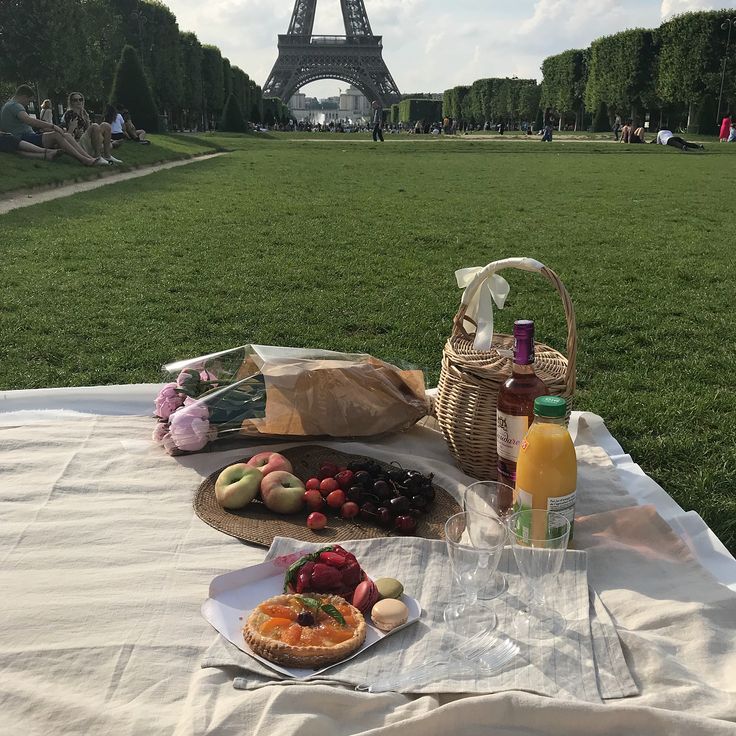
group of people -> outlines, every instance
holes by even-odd
[[[127,110],[108,105],[102,123],[93,122],[84,106],[85,100],[81,93],[73,92],[68,97],[68,105],[59,125],[55,124],[50,100],[45,100],[42,104],[37,118],[32,116],[26,111],[35,94],[33,88],[22,84],[0,110],[0,152],[16,153],[29,158],[55,160],[63,151],[85,166],[108,166],[123,162],[113,155],[113,150],[127,140],[148,145],[145,131],[134,127]]]
[[[722,120],[719,136],[720,142],[736,142],[736,119],[731,112],[728,112]]]

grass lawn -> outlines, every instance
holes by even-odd
[[[0,179],[0,197],[5,193],[20,189],[89,180],[102,177],[114,172],[128,171],[141,166],[180,159],[213,152],[219,148],[210,140],[194,136],[174,135],[151,135],[151,145],[146,146],[133,143],[125,143],[114,151],[114,155],[125,163],[111,167],[84,167],[69,156],[63,155],[53,162],[25,158],[13,155],[2,155],[2,167],[3,175]]]
[[[158,381],[162,362],[252,342],[360,351],[425,367],[429,385],[437,381],[443,345],[461,296],[452,272],[503,257],[523,255],[539,259],[560,273],[576,304],[579,338],[577,408],[599,412],[622,445],[686,509],[696,509],[733,552],[736,548],[736,392],[732,388],[736,222],[729,187],[736,158],[736,146],[710,144],[706,153],[683,154],[660,146],[618,146],[607,142],[446,140],[407,136],[376,146],[365,135],[296,137],[285,133],[267,138],[219,137],[205,139],[236,150],[230,155],[13,212],[0,217],[4,288],[0,294],[0,389]],[[538,277],[512,272],[508,309],[496,315],[497,325],[507,332],[514,317],[535,318],[539,338],[564,349],[565,326],[561,306],[553,291]]]

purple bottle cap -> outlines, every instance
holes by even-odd
[[[528,365],[534,363],[534,322],[530,320],[515,320],[513,330],[514,338],[514,363],[521,365]]]

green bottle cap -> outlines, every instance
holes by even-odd
[[[559,418],[563,418],[566,416],[567,406],[565,399],[557,396],[542,396],[535,399],[534,404],[534,413],[542,417]]]

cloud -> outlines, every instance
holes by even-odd
[[[662,0],[660,12],[661,18],[664,20],[674,15],[690,11],[705,10],[716,10],[722,7],[725,3],[714,3],[707,0]]]

